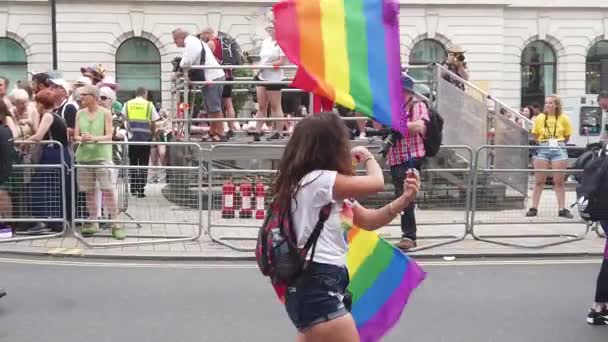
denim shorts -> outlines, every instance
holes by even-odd
[[[548,142],[541,142],[536,149],[536,154],[534,158],[539,160],[550,161],[560,161],[568,159],[567,151],[561,147],[565,146],[565,144],[561,142],[559,143],[559,147],[549,147]]]
[[[344,295],[349,282],[349,277],[348,272],[345,266],[339,266],[317,263],[312,263],[301,277],[288,288],[286,298],[285,306],[289,317],[295,326],[300,332],[304,332],[309,329],[318,324],[330,321],[348,314],[344,301]]]

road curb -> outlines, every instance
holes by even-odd
[[[80,254],[60,253],[52,253],[48,251],[40,250],[33,251],[13,250],[0,250],[0,255],[4,256],[35,257],[75,258],[90,259],[133,260],[150,261],[205,261],[216,262],[245,261],[256,261],[253,255],[234,256],[216,255],[203,255],[153,254],[105,253],[84,253]],[[511,259],[542,258],[570,258],[593,257],[602,257],[603,253],[576,252],[560,253],[546,253],[538,252],[534,253],[500,252],[494,253],[468,253],[432,254],[428,253],[412,254],[410,256],[416,259],[423,260],[434,260],[447,258],[466,259],[478,259],[482,258],[491,259],[502,259],[507,258]]]

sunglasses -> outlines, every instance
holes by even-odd
[[[101,96],[100,99],[101,101],[105,101],[110,99],[110,98],[105,96]]]

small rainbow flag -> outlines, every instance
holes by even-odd
[[[366,115],[405,134],[407,126],[405,120],[401,118],[402,103],[399,28],[398,18],[399,6],[396,0],[285,0],[273,6],[277,41],[288,58],[299,67],[292,86],[315,93],[350,109]]]
[[[352,224],[352,215],[344,215],[343,209],[342,223],[348,242],[347,266],[351,279],[348,289],[351,293],[353,300],[352,311],[362,342],[373,342],[378,341],[393,328],[398,321],[406,305],[411,294],[425,278],[426,274],[415,261],[403,253],[390,243],[379,237],[377,233],[361,229]]]

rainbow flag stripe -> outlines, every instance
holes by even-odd
[[[380,237],[375,233],[352,226],[346,233],[349,249],[347,256],[347,265],[351,278],[351,282],[348,289],[353,294],[353,301],[352,314],[355,320],[362,342],[378,341],[397,323],[406,305],[411,294],[425,278],[426,274],[414,261],[391,244]],[[342,222],[345,226],[350,224],[347,222]]]
[[[326,97],[341,105],[366,115],[405,134],[406,124],[400,117],[402,102],[400,75],[401,70],[400,61],[399,25],[398,20],[399,6],[396,0],[285,0],[273,6],[277,40],[287,57],[299,67],[292,86]]]

